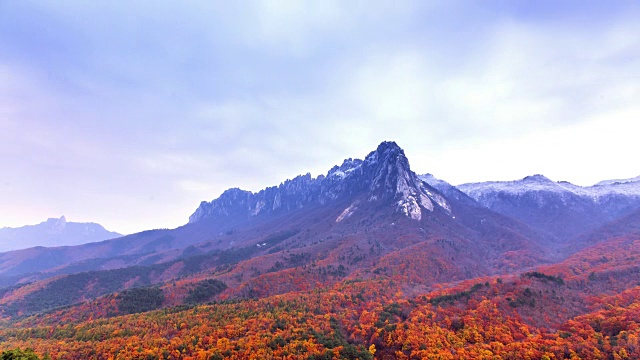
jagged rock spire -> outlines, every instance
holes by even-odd
[[[365,160],[347,159],[339,166],[335,166],[324,176],[313,178],[308,174],[288,180],[276,187],[267,188],[257,193],[253,193],[236,189],[228,190],[217,199],[210,202],[202,202],[200,206],[190,218],[190,223],[209,217],[236,215],[249,218],[267,212],[292,211],[314,203],[323,205],[344,197],[366,195],[367,201],[392,201],[398,211],[413,219],[420,220],[422,216],[422,210],[434,211],[434,203],[450,213],[449,206],[443,197],[419,179],[410,169],[409,162],[402,149],[394,141],[384,141],[377,148],[366,156]]]

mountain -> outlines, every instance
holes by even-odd
[[[463,192],[456,187],[445,181],[437,178],[431,174],[424,174],[418,176],[420,179],[439,191],[448,198],[453,198],[459,201],[463,202],[467,205],[472,206],[476,206],[480,205],[477,201],[473,199]]]
[[[210,276],[221,278],[219,274],[206,273],[153,287],[134,288],[29,317],[17,317],[0,328],[4,349],[29,346],[39,354],[48,354],[54,358],[94,358],[97,354],[127,358],[199,357],[212,359],[231,358],[272,357],[322,359],[339,358],[378,359],[419,358],[481,359],[489,357],[551,359],[577,358],[592,359],[639,359],[640,289],[638,285],[640,241],[631,231],[581,251],[559,263],[492,277],[483,276],[462,281],[440,282],[432,288],[416,287],[404,274],[405,262],[379,261],[380,266],[389,267],[390,274],[373,267],[374,277],[340,275],[344,268],[331,268],[321,261],[259,275],[243,274],[261,280],[243,288],[247,296],[234,300],[234,285],[228,280],[229,287]],[[293,283],[305,285],[319,281],[323,272],[329,277],[337,275],[341,280],[271,296],[258,292],[267,288],[282,288]],[[25,309],[23,304],[6,302],[15,293],[29,291],[26,286],[1,298],[0,307],[3,311]],[[426,272],[429,267],[439,268],[442,264],[429,258],[421,267]],[[35,293],[41,299],[58,299],[52,291]],[[63,289],[59,280],[35,287]],[[93,274],[92,290],[101,285],[103,277]],[[293,262],[303,258],[302,253],[291,252],[288,258]],[[249,266],[257,274],[260,263],[255,262],[235,267]],[[294,277],[295,271],[301,271],[306,277]],[[413,247],[403,257],[414,255]],[[416,221],[400,216],[408,224]]]
[[[100,225],[95,223],[84,223],[68,222],[63,215],[59,218],[50,218],[46,221],[36,225],[31,225],[15,228],[0,228],[0,252],[21,249],[38,246],[63,246],[76,245],[110,239],[122,236],[121,234],[109,231]]]
[[[254,193],[237,189],[226,190],[220,197],[209,202],[202,202],[190,218],[189,223],[176,229],[153,230],[101,242],[68,247],[26,249],[0,255],[0,284],[17,287],[0,300],[8,311],[36,312],[53,305],[60,306],[130,287],[163,284],[176,279],[206,275],[227,284],[230,297],[261,297],[327,285],[349,277],[366,279],[384,276],[400,277],[409,286],[421,288],[441,282],[462,280],[478,276],[509,272],[552,261],[555,256],[546,249],[549,238],[526,225],[490,210],[454,188],[439,190],[420,179],[411,169],[403,150],[395,142],[383,142],[362,160],[349,158],[315,179],[306,174]],[[37,299],[57,299],[43,306]]]
[[[452,271],[442,273],[442,277],[464,277],[473,274],[494,272],[504,267],[511,268],[542,261],[549,256],[541,245],[547,241],[544,235],[534,231],[523,224],[487,210],[475,201],[453,187],[437,188],[424,181],[412,171],[403,150],[394,142],[383,142],[362,160],[349,158],[339,166],[335,166],[326,174],[313,178],[308,174],[255,193],[234,189],[229,190],[210,202],[203,202],[190,218],[192,224],[213,220],[244,221],[255,221],[293,214],[301,219],[302,227],[307,226],[308,218],[305,212],[311,210],[336,214],[324,221],[334,223],[336,229],[340,229],[340,238],[359,237],[368,233],[369,242],[386,243],[386,250],[395,253],[385,254],[380,260],[406,261],[416,254],[423,254],[424,258],[442,262],[436,255],[447,255],[446,267]],[[455,253],[475,253],[477,257],[471,260],[465,260],[451,266],[450,262],[461,255],[451,255],[451,249],[434,248],[433,239],[446,240]],[[403,225],[398,229],[389,229],[389,225]],[[407,239],[405,244],[400,245],[399,238]],[[459,266],[465,270],[453,270]],[[504,257],[509,252],[510,260]],[[346,244],[336,244],[340,248]]]
[[[415,175],[403,150],[394,142],[384,142],[362,160],[348,159],[316,179],[307,174],[257,192],[229,189],[214,200],[202,202],[184,227],[152,230],[119,238],[75,246],[29,248],[0,254],[0,351],[25,347],[54,358],[251,358],[360,359],[433,358],[640,359],[640,265],[640,209],[636,205],[636,179],[604,181],[592,187],[581,187],[535,175],[522,180],[456,187],[429,174]]]
[[[229,189],[211,203],[203,202],[190,218],[189,224],[173,230],[162,230],[148,231],[114,240],[70,248],[32,249],[0,255],[0,275],[15,276],[83,262],[83,269],[108,269],[115,265],[121,267],[146,263],[151,255],[165,261],[182,255],[179,249],[210,240],[204,251],[212,251],[240,245],[247,238],[255,240],[255,232],[248,235],[241,229],[258,227],[267,234],[281,228],[280,218],[295,213],[305,221],[304,213],[323,206],[332,213],[331,223],[337,223],[366,208],[381,205],[416,220],[421,218],[423,212],[443,211],[448,214],[447,203],[436,191],[420,181],[410,169],[408,161],[402,149],[394,142],[383,142],[363,160],[345,160],[341,166],[335,166],[324,176],[312,179],[309,174],[285,181],[280,186],[267,188],[256,194],[238,189]],[[221,237],[228,233],[232,239],[226,244],[210,241]],[[100,259],[92,261],[92,265],[88,267],[87,260]],[[337,215],[332,215],[333,211],[339,211]]]
[[[604,181],[589,187],[577,186],[567,182],[555,182],[541,175],[534,175],[515,181],[472,183],[456,186],[462,191],[491,210],[524,222],[534,228],[554,236],[561,242],[590,231],[631,212],[640,206],[640,178],[624,180]]]
[[[447,212],[451,211],[445,199],[424,183],[410,170],[408,161],[402,149],[395,142],[383,142],[363,160],[346,159],[340,166],[334,166],[327,175],[314,178],[309,174],[286,181],[278,186],[270,187],[257,193],[253,193],[235,188],[226,191],[218,198],[210,202],[202,202],[199,207],[189,219],[191,223],[214,217],[236,218],[245,219],[267,214],[284,213],[310,206],[322,205],[351,197],[355,194],[366,193],[366,202],[393,202],[397,211],[415,220],[421,220],[424,211],[433,212],[435,206]],[[345,217],[350,216],[357,207],[353,204],[343,212]]]
[[[640,239],[640,207],[634,211],[613,221],[607,223],[590,232],[584,233],[572,239],[565,245],[568,253],[572,253],[582,248],[591,247],[595,245],[599,245],[609,239],[630,238]]]
[[[597,183],[596,186],[604,186],[609,185],[624,184],[635,183],[640,182],[640,176],[632,178],[626,179],[603,180]]]

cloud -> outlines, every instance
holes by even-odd
[[[628,166],[629,155],[635,153],[635,133],[631,126],[640,114],[640,106],[623,111],[588,117],[583,123],[577,123],[543,132],[531,133],[515,138],[503,138],[496,142],[483,144],[479,146],[470,144],[449,150],[434,161],[437,163],[446,162],[453,158],[457,160],[456,167],[447,179],[455,183],[468,182],[468,173],[474,174],[474,181],[513,180],[537,173],[542,173],[556,181],[567,180],[580,185],[592,185],[603,179],[603,174],[607,174],[611,177],[629,178],[637,176],[639,172],[636,166]],[[438,170],[446,168],[451,169],[451,165],[440,164]]]
[[[429,113],[430,97],[432,93],[429,87],[430,83],[429,70],[423,55],[418,52],[405,52],[389,56],[385,54],[374,54],[370,59],[355,70],[354,76],[348,78],[347,99],[355,107],[359,107],[366,117],[374,121],[380,121],[391,122],[402,121],[414,122],[423,118]]]
[[[329,1],[305,3],[291,0],[265,0],[255,2],[250,12],[250,19],[255,18],[254,27],[249,27],[250,31],[244,34],[249,42],[258,41],[261,46],[285,46],[295,53],[304,52],[306,47],[314,43],[309,39],[330,32],[340,31],[347,19],[344,12],[345,3],[337,1]]]
[[[517,178],[536,172],[580,183],[591,181],[595,176],[624,177],[631,170],[614,156],[628,150],[628,129],[640,98],[637,9],[624,7],[574,8],[543,2],[530,9],[525,5],[407,2],[302,2],[291,1],[154,3],[135,1],[124,7],[116,2],[88,3],[72,2],[2,3],[7,21],[0,22],[0,151],[5,169],[0,176],[5,213],[15,207],[29,223],[62,213],[97,221],[123,232],[182,224],[201,200],[209,200],[233,185],[256,191],[302,173],[322,174],[346,157],[363,157],[382,140],[395,140],[404,147],[416,172],[430,172],[452,182]],[[588,162],[597,160],[598,172]]]
[[[254,190],[308,170],[318,175],[345,156],[363,156],[382,139],[396,139],[414,155],[412,162],[416,168],[424,172],[429,171],[435,157],[466,144],[473,144],[469,151],[479,152],[484,144],[503,144],[503,149],[514,138],[523,143],[533,134],[544,133],[558,127],[587,123],[587,116],[594,108],[593,100],[599,98],[605,88],[609,93],[626,94],[627,99],[635,98],[635,84],[623,77],[636,66],[632,62],[623,70],[608,62],[635,43],[627,38],[624,46],[617,46],[613,52],[605,46],[612,30],[605,28],[604,35],[590,40],[595,45],[591,51],[582,50],[586,40],[579,29],[564,33],[557,28],[505,21],[491,26],[491,31],[482,35],[483,44],[462,55],[466,58],[444,72],[448,65],[439,62],[443,58],[431,56],[432,50],[413,44],[403,46],[384,44],[334,61],[330,70],[320,74],[325,79],[312,93],[261,94],[240,100],[235,99],[204,105],[198,116],[206,120],[207,126],[201,127],[201,135],[216,149],[229,148],[225,153],[237,163],[252,164],[248,169],[263,181],[253,183],[243,182],[239,168],[228,167],[232,178]],[[615,104],[609,100],[599,111],[617,111]],[[580,62],[581,57],[600,59],[592,62]],[[499,174],[499,169],[484,169],[484,172]],[[466,178],[475,173],[468,170]],[[291,149],[306,149],[302,153]]]

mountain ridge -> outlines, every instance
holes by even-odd
[[[0,228],[0,252],[10,251],[24,249],[37,246],[64,246],[77,245],[121,237],[119,233],[106,230],[102,225],[91,222],[87,223],[69,222],[64,215],[59,218],[50,218],[43,222],[33,225],[27,225],[19,227],[8,227]]]
[[[565,181],[555,182],[541,175],[532,175],[519,180],[462,184],[456,187],[466,194],[488,208],[521,221],[535,228],[553,235],[561,242],[566,242],[582,233],[587,232],[625,215],[640,207],[640,179],[636,178],[624,180],[609,181],[605,180],[595,185],[587,187],[578,186]]]
[[[566,181],[554,181],[540,174],[535,174],[518,180],[508,181],[494,181],[466,183],[455,186],[475,199],[482,197],[482,193],[488,191],[499,191],[513,193],[520,193],[525,191],[542,190],[560,192],[569,192],[577,195],[590,197],[597,201],[603,200],[606,196],[617,195],[625,195],[629,196],[640,197],[640,176],[635,178],[614,180],[603,180],[592,186],[578,186]]]
[[[363,160],[348,159],[316,179],[304,175],[254,194],[238,189],[229,189],[212,204],[200,208],[202,218],[175,229],[147,231],[112,240],[72,247],[43,248],[0,254],[0,280],[4,286],[21,286],[29,282],[48,285],[35,286],[28,297],[23,290],[0,299],[13,311],[37,312],[41,305],[31,303],[36,298],[61,296],[50,289],[72,284],[77,291],[54,302],[58,307],[86,297],[98,296],[125,288],[162,284],[177,278],[206,274],[227,284],[229,296],[240,297],[267,296],[296,290],[309,289],[353,277],[395,276],[397,264],[403,264],[401,274],[417,286],[430,286],[439,281],[463,280],[471,277],[507,272],[549,262],[554,256],[545,250],[547,239],[526,225],[485,208],[453,187],[443,192],[423,181],[411,169],[403,150],[394,142],[383,142]],[[291,278],[291,282],[277,282],[284,276]]]
[[[559,251],[566,244],[537,224],[510,213],[506,215],[485,206],[452,185],[429,174],[417,175],[412,171],[403,150],[395,142],[383,142],[362,160],[350,158],[316,178],[306,174],[254,193],[232,187],[212,202],[203,202],[194,213],[192,221],[175,229],[150,230],[120,238],[77,246],[50,248],[35,248],[0,254],[0,283],[4,287],[16,287],[0,299],[0,307],[11,313],[23,311],[36,312],[44,308],[35,299],[62,296],[51,289],[72,285],[76,290],[52,303],[58,306],[128,288],[166,284],[182,277],[188,285],[189,279],[207,277],[226,283],[225,295],[233,298],[262,297],[325,286],[347,279],[400,278],[408,287],[425,288],[444,282],[462,281],[476,277],[510,273],[560,261],[566,254]],[[551,180],[537,174],[521,180],[526,184],[556,186]],[[29,290],[24,290],[25,283],[35,283]],[[575,219],[592,220],[577,213]]]
[[[365,191],[368,192],[367,201],[395,201],[397,210],[414,219],[421,219],[423,210],[432,211],[435,205],[449,211],[445,200],[421,181],[411,169],[403,150],[394,142],[388,141],[382,143],[363,160],[348,158],[341,165],[332,167],[326,174],[313,178],[308,173],[283,182],[278,186],[268,187],[255,193],[234,188],[225,191],[216,199],[209,202],[203,201],[189,219],[190,224],[210,217],[254,217],[267,212],[290,211],[314,204],[321,205]]]

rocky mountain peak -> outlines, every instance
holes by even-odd
[[[402,193],[407,191],[406,187],[415,186],[415,174],[411,172],[408,160],[405,155],[403,150],[394,142],[384,142],[379,145],[377,149],[369,154],[364,161],[363,168],[367,178],[371,183],[369,188],[371,195],[371,200],[393,197],[398,193]]]
[[[548,178],[543,175],[539,174],[534,174],[536,175],[526,176],[526,177],[522,179],[522,181],[527,182],[547,183],[555,183],[550,179]]]
[[[64,215],[59,218],[51,218],[47,219],[46,223],[49,228],[48,232],[59,233],[63,232],[66,226],[67,222],[65,217]]]
[[[381,143],[378,148],[367,156],[363,164],[363,172],[371,182],[369,188],[369,201],[393,199],[397,210],[412,219],[421,220],[424,210],[433,211],[435,204],[450,213],[450,208],[445,199],[432,188],[421,180],[411,169],[407,158],[403,150],[393,141]]]
[[[65,216],[63,215],[59,218],[48,218],[46,222],[47,223],[51,224],[60,223],[66,223],[67,221]]]
[[[348,158],[339,166],[332,167],[326,175],[313,178],[308,174],[285,181],[278,186],[267,188],[257,193],[246,192],[239,189],[226,190],[219,198],[209,202],[202,202],[200,206],[190,218],[190,223],[212,216],[228,216],[233,214],[240,215],[245,218],[256,216],[266,212],[292,211],[314,203],[324,205],[338,199],[364,195],[369,202],[378,201],[393,201],[398,211],[413,219],[421,220],[423,210],[434,211],[434,203],[450,213],[448,203],[437,191],[421,181],[410,168],[408,160],[404,152],[394,141],[384,141],[363,160]]]
[[[252,193],[238,188],[232,188],[225,190],[216,200],[209,202],[203,201],[195,212],[190,216],[189,221],[192,222],[208,217],[217,216],[230,216],[244,213],[245,209],[251,202]]]
[[[379,146],[375,150],[371,152],[365,157],[364,164],[369,166],[373,166],[375,164],[382,165],[387,164],[391,162],[394,163],[400,160],[404,165],[408,166],[408,161],[404,153],[404,150],[398,146],[395,142],[391,141],[385,141],[378,145]]]
[[[342,165],[338,166],[334,166],[328,173],[326,177],[329,178],[335,178],[342,179],[352,174],[354,170],[359,169],[362,165],[363,161],[359,159],[348,158],[343,161]]]
[[[26,248],[36,246],[62,246],[75,245],[115,238],[122,235],[115,232],[110,232],[100,225],[95,223],[83,223],[68,221],[64,215],[59,218],[48,218],[47,220],[35,225],[29,225],[13,228],[8,227],[0,229],[0,252]]]

